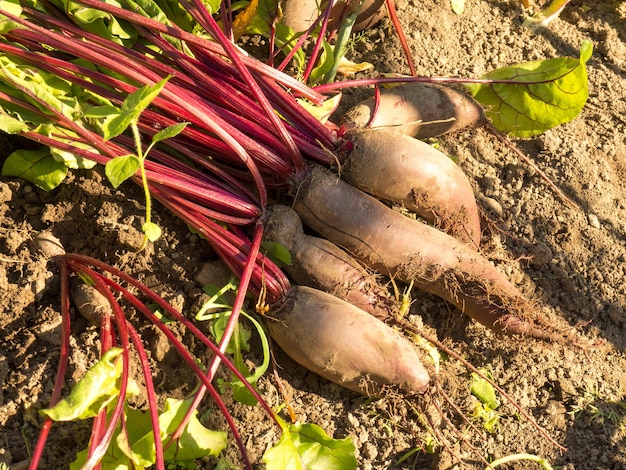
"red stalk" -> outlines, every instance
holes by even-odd
[[[163,451],[163,447],[161,439],[160,425],[158,419],[159,418],[156,394],[152,377],[152,373],[147,355],[141,338],[134,327],[129,324],[127,326],[131,340],[138,354],[146,389],[146,393],[148,402],[148,406],[154,438],[155,448],[155,464],[158,470],[165,470]]]
[[[83,47],[84,41],[79,41],[81,48],[77,49],[76,40],[65,37],[57,40],[49,40],[52,33],[44,34],[42,29],[33,31],[18,30],[12,34],[15,40],[31,37],[35,41],[43,41],[61,49],[61,42],[71,42],[64,48],[68,53],[78,51],[82,57],[108,68],[115,68],[116,72],[129,75],[131,79],[145,82],[147,77],[154,81],[161,79],[165,73],[176,74],[171,81],[172,86],[179,82],[184,82],[185,100],[197,100],[191,90],[208,89],[217,83],[209,81],[207,73],[196,72],[195,78],[205,85],[201,88],[189,85],[194,81],[168,67],[160,67],[161,73],[155,74],[153,70],[155,61],[150,62],[143,56],[113,43],[107,43],[100,38],[93,46],[95,50],[90,52],[88,48]],[[290,127],[290,131],[299,142],[300,146],[317,161],[329,163],[328,153],[322,150],[315,144],[316,140],[327,146],[337,146],[337,141],[325,127],[307,113],[302,113],[299,105],[289,94],[272,82],[267,82],[262,85],[270,88],[269,96],[276,94],[281,96],[278,108],[282,114],[289,116],[298,123],[297,129],[310,129],[310,137],[303,138],[299,130]],[[114,101],[121,99],[107,90],[81,78],[85,76],[102,83],[111,84],[127,93],[134,91],[135,87],[93,70],[80,67],[65,61],[16,48],[6,45],[5,50],[33,63],[44,69],[63,77]],[[221,110],[224,115],[235,127],[256,135],[257,139],[251,140],[244,135],[237,137],[262,161],[267,161],[268,170],[285,178],[292,170],[275,154],[285,153],[287,149],[281,150],[281,144],[267,133],[264,139],[275,150],[268,152],[255,142],[266,133],[269,122],[262,118],[261,110],[254,111],[256,103],[246,100],[235,104],[234,109],[246,109],[246,116],[257,116],[261,119],[256,127],[248,125],[237,115]],[[165,102],[159,98],[154,103],[167,113],[176,110],[175,115],[178,120],[184,119],[191,120],[197,125],[202,126],[202,121],[197,119],[183,108],[177,105],[181,100]],[[182,64],[189,64],[192,59],[172,49],[171,54],[179,54]],[[236,96],[236,90],[226,90],[228,96]],[[133,59],[130,63],[126,57],[131,51]],[[74,74],[66,75],[59,70],[70,71]],[[161,40],[160,45],[165,47],[168,43]],[[207,98],[211,96],[203,92],[202,97]],[[140,62],[146,65],[139,68]],[[90,40],[95,35],[88,35]],[[114,54],[113,60],[108,56]]]
[[[238,322],[238,315],[244,303],[247,289],[243,289],[241,286],[248,286],[255,265],[252,261],[256,259],[258,255],[263,233],[263,228],[262,224],[257,224],[249,256],[250,261],[246,263],[245,267],[240,279],[240,287],[237,292],[232,308],[232,312],[227,323],[218,346],[219,350],[224,352],[229,343]],[[207,380],[212,381],[220,364],[220,358],[215,355],[206,373]],[[203,385],[198,391],[193,402],[195,406],[201,401],[206,390]],[[182,421],[185,424],[190,418],[189,411]]]
[[[404,31],[401,25],[395,9],[395,5],[394,0],[385,0],[385,4],[390,18],[394,26],[407,60],[409,67],[411,75],[415,77],[417,74],[415,66],[409,46],[405,36]]]
[[[235,234],[196,211],[192,205],[184,202],[175,196],[161,193],[158,187],[152,189],[154,197],[168,209],[190,225],[209,241],[211,245],[221,256],[223,260],[236,275],[241,276],[250,253],[251,243],[243,233]],[[268,292],[268,298],[272,301],[279,300],[289,289],[289,283],[283,272],[272,262],[262,255],[258,255],[252,279],[252,285],[248,288],[257,295],[264,286]],[[236,226],[230,228],[235,231]]]
[[[331,10],[334,4],[334,0],[328,0],[327,6],[322,16],[323,20],[322,21],[321,29],[317,40],[314,45],[313,50],[307,64],[307,66],[303,75],[303,82],[307,82],[315,64],[320,53],[326,33],[330,17]]]
[[[318,85],[313,88],[321,93],[334,93],[343,89],[386,84],[417,83],[463,84],[509,84],[514,85],[537,84],[550,82],[554,81],[554,77],[541,81],[526,81],[507,79],[462,78],[460,77],[432,77],[418,76],[414,77],[400,75],[392,77],[379,77],[367,79],[357,79]],[[571,73],[568,71],[563,74]]]
[[[107,408],[103,408],[94,419],[92,423],[92,430],[88,450],[87,460],[93,459],[97,451],[97,448],[105,437],[107,426]],[[100,325],[100,338],[101,342],[100,349],[100,357],[114,345],[115,339],[112,329],[111,316],[108,311],[102,315]],[[95,457],[96,465],[102,458]],[[90,278],[95,284],[95,279],[90,276]],[[97,464],[96,468],[101,468]]]
[[[59,265],[61,283],[60,287],[61,305],[61,315],[62,319],[61,328],[61,341],[59,357],[59,363],[56,374],[53,391],[51,397],[48,407],[52,407],[58,404],[65,381],[65,374],[69,359],[70,337],[70,305],[67,264],[64,260],[60,260]],[[52,419],[48,417],[45,420],[42,427],[29,464],[29,470],[35,470],[38,466],[42,456],[46,441],[53,423]]]
[[[81,273],[86,274],[94,283],[95,288],[106,297],[112,309],[123,355],[117,359],[122,361],[122,374],[120,378],[120,390],[115,406],[101,438],[92,437],[87,461],[82,468],[87,469],[94,468],[101,460],[110,444],[113,435],[123,413],[128,383],[130,358],[129,347],[129,335],[125,316],[110,290],[105,284],[101,275],[85,266],[81,266]],[[102,319],[103,334],[101,334],[102,354],[114,345],[113,339],[114,335],[110,329],[110,318],[105,314]],[[94,422],[94,427],[98,425],[98,417],[106,418],[108,409],[104,408]],[[71,261],[70,266],[75,267]]]
[[[201,0],[182,0],[181,2],[198,23],[205,28],[224,49],[228,58],[231,60],[241,75],[242,79],[247,85],[254,96],[266,113],[273,125],[275,129],[285,144],[294,167],[297,174],[301,173],[304,168],[304,162],[299,150],[296,146],[281,120],[276,114],[274,109],[254,78],[250,72],[247,66],[242,59],[243,54],[241,52],[230,39],[225,36],[218,26],[215,20],[207,10]],[[266,207],[263,203],[262,207]]]

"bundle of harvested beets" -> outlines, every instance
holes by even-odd
[[[381,93],[348,111],[336,125],[319,121],[301,105],[301,99],[320,106],[326,96],[246,54],[230,40],[200,0],[181,1],[188,24],[200,25],[208,35],[193,34],[179,26],[154,4],[152,12],[134,5],[126,8],[94,0],[77,0],[83,11],[96,11],[101,21],[81,24],[80,16],[50,6],[40,9],[23,6],[14,12],[2,11],[6,18],[0,44],[3,85],[0,95],[5,111],[4,130],[23,135],[52,149],[47,158],[58,163],[60,155],[106,164],[145,148],[160,130],[184,123],[178,132],[154,147],[131,178],[146,187],[147,192],[200,233],[240,279],[240,288],[220,347],[228,343],[247,291],[265,300],[268,329],[275,341],[296,361],[325,378],[361,393],[376,394],[385,386],[398,386],[410,393],[425,393],[431,380],[418,349],[405,337],[384,323],[393,322],[399,307],[379,276],[410,285],[443,298],[469,316],[497,332],[561,341],[561,335],[545,331],[531,321],[538,308],[480,253],[481,223],[472,189],[461,169],[446,155],[420,140],[485,122],[483,108],[462,92],[439,85],[412,83]],[[135,119],[137,134],[103,132],[119,115],[129,93],[161,83],[160,92]],[[263,239],[280,243],[291,253],[287,275],[260,249]],[[268,205],[268,187],[280,196],[277,204]],[[391,201],[416,214],[412,218],[392,208]],[[582,60],[571,59],[572,70],[585,68]],[[563,73],[556,78],[532,79],[546,83],[564,78]],[[19,174],[14,160],[8,160],[13,175]],[[322,237],[306,234],[302,224]]]

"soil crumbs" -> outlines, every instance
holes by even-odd
[[[519,453],[535,454],[564,469],[626,469],[626,212],[626,2],[611,1],[595,2],[573,0],[548,28],[534,34],[520,26],[527,13],[519,2],[469,0],[462,15],[454,14],[445,0],[397,0],[397,9],[421,75],[477,77],[495,68],[519,62],[561,56],[576,56],[583,39],[594,42],[595,51],[589,63],[590,98],[580,117],[535,139],[515,142],[579,207],[570,207],[549,188],[536,171],[503,146],[485,128],[474,129],[440,139],[441,148],[457,159],[471,181],[483,212],[483,250],[526,295],[541,302],[546,320],[562,329],[575,331],[594,347],[584,351],[567,346],[496,336],[436,298],[414,292],[413,321],[421,321],[450,347],[476,367],[490,371],[495,379],[565,450],[559,449],[502,400],[499,424],[492,433],[472,431],[448,403],[439,400],[443,415],[440,435],[451,444],[428,453],[429,434],[416,406],[390,397],[370,401],[307,372],[277,351],[280,376],[299,420],[317,424],[335,438],[351,437],[356,447],[360,469],[485,468],[446,423],[451,422],[488,460]],[[130,184],[113,191],[98,171],[75,171],[59,188],[47,193],[19,180],[0,179],[0,383],[0,461],[16,469],[25,467],[42,422],[38,412],[50,399],[60,348],[59,272],[30,246],[35,232],[49,230],[62,241],[67,251],[85,254],[117,266],[147,284],[184,312],[192,312],[203,302],[202,283],[221,283],[229,276],[210,248],[162,208],[154,210],[164,236],[141,253],[134,253],[141,243],[142,195]],[[139,330],[151,354],[160,397],[186,397],[198,383],[155,329],[143,324]],[[352,60],[371,62],[379,73],[408,73],[399,42],[388,21],[362,34],[351,50]],[[252,460],[260,469],[262,454],[280,435],[260,408],[235,404],[226,396]],[[55,424],[40,468],[66,468],[89,440],[90,422]],[[98,328],[73,314],[71,357],[66,392],[98,358]],[[455,406],[474,417],[477,401],[469,392],[470,372],[451,359],[443,362],[441,384]],[[261,379],[260,390],[273,407],[284,402],[272,378]],[[227,429],[211,402],[201,406],[205,424],[214,429]],[[232,438],[224,456],[238,469],[242,462]],[[359,89],[345,96],[346,105],[371,93]],[[522,461],[506,468],[538,468],[538,464]],[[248,359],[258,364],[260,347],[249,352]],[[217,462],[208,458],[199,468],[213,468]],[[454,454],[464,458],[463,466],[455,460]],[[13,142],[4,142],[5,154]]]

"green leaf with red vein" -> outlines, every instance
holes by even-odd
[[[56,160],[47,147],[39,150],[18,150],[10,154],[5,161],[1,171],[3,176],[22,178],[34,184],[38,187],[47,191],[57,187],[67,174],[68,167],[63,163]]]
[[[497,129],[513,136],[525,138],[538,135],[558,125],[571,121],[579,114],[586,102],[588,95],[588,85],[586,63],[592,55],[592,44],[586,40],[582,45],[579,58],[561,58],[523,63],[498,69],[482,77],[493,82],[466,85],[470,92],[485,108],[487,117]]]

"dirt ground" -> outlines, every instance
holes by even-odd
[[[560,450],[506,404],[501,405],[499,428],[481,437],[466,427],[451,405],[438,398],[444,414],[488,460],[519,453],[535,454],[566,470],[626,469],[626,268],[626,2],[573,0],[550,28],[534,34],[520,26],[527,14],[519,1],[467,0],[465,14],[455,15],[445,0],[397,0],[397,8],[421,75],[476,77],[498,67],[522,61],[576,55],[583,39],[592,40],[596,49],[588,65],[590,98],[580,117],[537,138],[515,143],[580,207],[570,208],[532,169],[481,127],[440,139],[442,148],[456,157],[473,184],[483,215],[483,250],[526,295],[541,302],[543,315],[557,327],[574,331],[595,347],[584,352],[574,347],[496,336],[435,297],[413,292],[412,321],[422,321],[431,332],[475,366],[488,369],[506,392],[567,450]],[[143,213],[141,191],[129,184],[113,191],[98,171],[76,171],[57,189],[46,193],[23,181],[0,178],[0,460],[12,469],[24,468],[42,423],[36,411],[47,405],[53,385],[60,345],[59,273],[30,246],[34,232],[51,229],[69,251],[83,253],[108,262],[139,278],[185,312],[193,312],[202,301],[201,283],[223,281],[226,272],[210,249],[181,222],[157,205],[156,222],[165,230],[162,238],[137,255]],[[307,372],[277,350],[278,370],[299,420],[314,423],[336,438],[351,437],[356,447],[360,469],[460,468],[448,449],[438,447],[433,454],[424,450],[429,435],[416,412],[418,405],[390,397],[370,401]],[[152,327],[144,325],[139,328],[151,352],[158,389],[162,396],[184,397],[198,384]],[[407,72],[398,41],[386,20],[356,43],[352,57],[374,63],[378,72]],[[252,460],[260,467],[262,453],[280,437],[263,410],[229,402]],[[89,438],[89,422],[55,425],[44,456],[45,468],[66,468]],[[98,357],[98,330],[79,315],[73,315],[70,371],[67,375],[68,389]],[[442,363],[441,385],[458,408],[471,417],[477,400],[469,393],[469,371],[450,358]],[[464,461],[464,468],[483,468],[443,421],[441,433]],[[263,378],[259,387],[272,407],[283,402],[272,377]],[[227,429],[209,401],[203,407],[209,427]],[[242,463],[232,440],[224,455],[237,469]],[[346,97],[347,104],[370,93],[360,89]],[[505,468],[539,468],[538,464],[523,462]],[[256,347],[247,358],[258,363],[260,349]],[[3,141],[4,155],[18,143]],[[213,468],[216,460],[206,460],[200,468]]]

